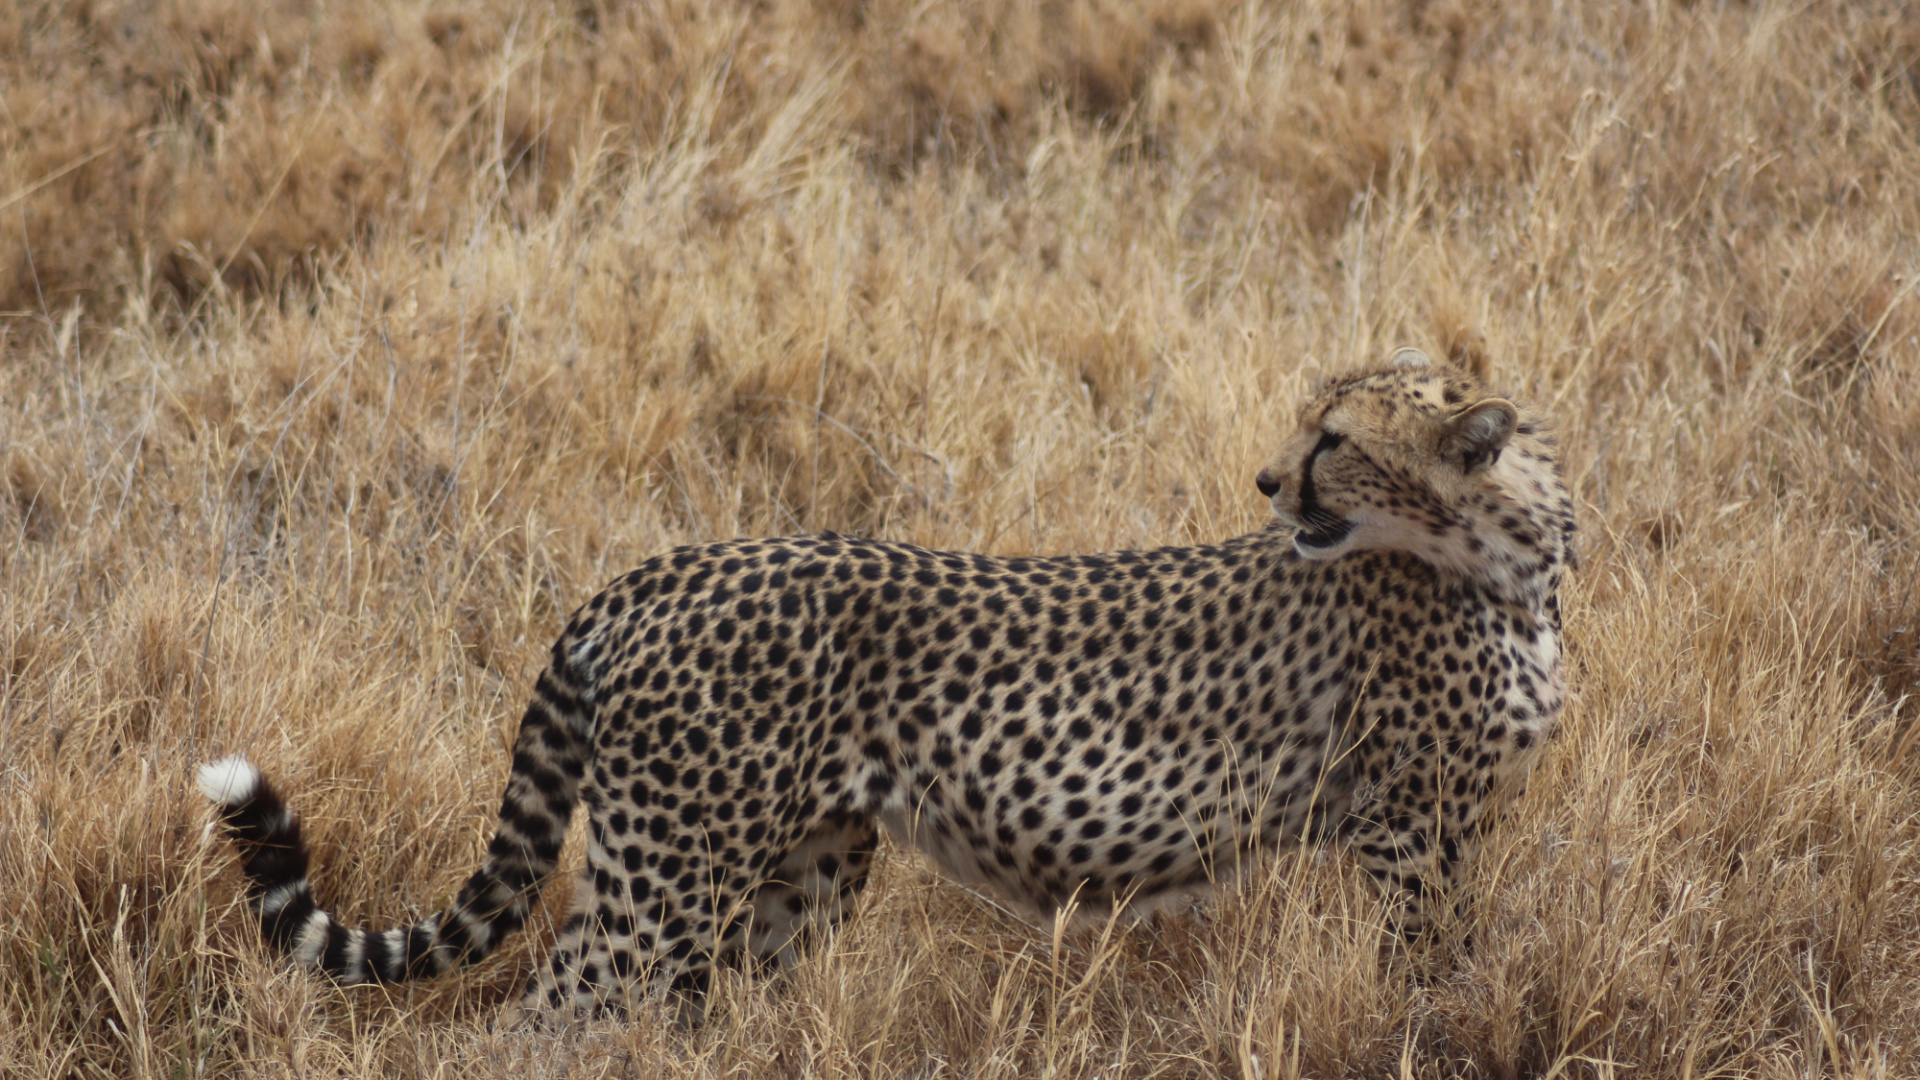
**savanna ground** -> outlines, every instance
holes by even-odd
[[[514,4],[500,0],[10,0],[0,10],[0,1075],[41,1076],[1900,1076],[1920,1072],[1920,475],[1920,9],[1910,4],[1781,4],[871,0]],[[1345,862],[1282,854],[1199,910],[1063,934],[1024,923],[894,852],[847,932],[782,983],[722,981],[700,1026],[645,1015],[554,1035],[491,1027],[542,944],[539,930],[461,976],[397,989],[336,989],[258,947],[232,861],[189,782],[194,763],[242,747],[288,786],[317,846],[319,895],[346,921],[394,922],[443,902],[481,855],[529,678],[567,611],[646,554],[689,540],[826,528],[1009,554],[1200,541],[1257,528],[1268,514],[1251,481],[1311,381],[1404,344],[1489,360],[1496,381],[1558,421],[1583,532],[1566,600],[1575,694],[1526,798],[1486,851],[1469,920],[1412,956],[1382,947],[1378,904]]]

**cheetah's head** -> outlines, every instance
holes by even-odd
[[[1401,551],[1415,556],[1440,570],[1479,580],[1503,592],[1556,582],[1569,550],[1573,520],[1551,441],[1539,422],[1491,391],[1475,374],[1432,362],[1418,350],[1402,349],[1387,366],[1338,378],[1317,390],[1301,408],[1299,428],[1259,473],[1256,486],[1270,498],[1280,521],[1295,528],[1294,548],[1304,558],[1327,561],[1360,550]]]

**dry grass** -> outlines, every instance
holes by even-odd
[[[389,1075],[534,1076],[1901,1076],[1920,1068],[1920,559],[1920,13],[1912,5],[1070,2],[792,0],[576,4],[103,0],[0,7],[0,510],[0,1074],[11,1076]],[[527,680],[565,612],[643,555],[684,540],[834,527],[956,548],[1045,552],[1221,538],[1263,520],[1250,480],[1309,380],[1403,342],[1489,355],[1497,378],[1559,420],[1581,513],[1583,564],[1566,597],[1577,693],[1533,786],[1480,868],[1472,950],[1447,942],[1410,959],[1381,950],[1374,899],[1340,862],[1282,856],[1200,912],[1055,937],[891,855],[850,931],[784,984],[724,983],[696,1030],[645,1017],[556,1037],[487,1030],[541,936],[442,983],[346,992],[294,972],[254,944],[230,858],[188,787],[193,763],[241,747],[287,782],[318,846],[320,894],[347,920],[393,921],[445,899],[480,855]]]

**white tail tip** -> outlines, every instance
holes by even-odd
[[[198,772],[197,781],[200,790],[207,799],[223,807],[235,806],[246,802],[252,798],[260,783],[260,772],[242,757],[237,754],[201,766]]]

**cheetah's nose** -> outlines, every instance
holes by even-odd
[[[1256,486],[1262,495],[1271,498],[1278,492],[1281,486],[1279,480],[1263,469],[1256,477]]]

